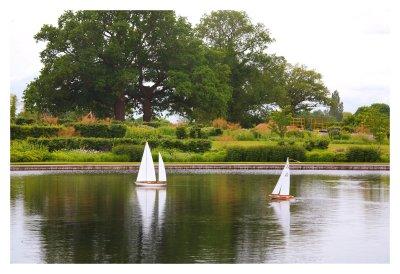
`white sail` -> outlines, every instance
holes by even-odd
[[[166,173],[165,166],[161,155],[159,152],[159,156],[158,171],[159,175],[158,180],[161,182],[165,182],[167,181],[166,177]]]
[[[156,177],[154,165],[150,149],[148,143],[146,142],[143,155],[142,158],[136,182],[154,182],[156,181]]]
[[[145,235],[148,235],[150,231],[153,218],[153,214],[155,206],[156,196],[156,190],[154,189],[145,188],[138,187],[136,190],[137,198],[138,200],[141,213],[142,221],[143,231]]]
[[[272,193],[273,194],[278,195],[276,194],[283,195],[289,195],[290,185],[290,173],[289,164],[289,160],[287,157],[287,161],[285,166],[275,187]]]

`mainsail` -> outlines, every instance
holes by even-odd
[[[154,165],[150,149],[148,143],[146,142],[144,151],[139,169],[139,172],[137,178],[137,182],[154,182],[156,181],[156,177]]]
[[[158,178],[159,182],[165,182],[167,181],[166,176],[165,166],[161,155],[159,152],[159,157],[158,170],[159,176]]]
[[[290,185],[290,175],[289,162],[289,158],[287,158],[286,164],[275,187],[272,193],[272,194],[277,195],[289,195]]]

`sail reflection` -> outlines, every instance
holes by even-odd
[[[275,201],[270,203],[278,220],[279,225],[281,226],[282,231],[286,237],[290,235],[290,201]]]
[[[148,237],[151,233],[153,227],[157,226],[161,226],[164,218],[165,205],[166,201],[166,188],[136,187],[136,193],[141,214],[142,228],[143,236]]]

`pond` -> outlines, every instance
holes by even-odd
[[[329,171],[293,171],[291,190],[296,199],[290,202],[270,202],[266,197],[272,190],[279,176],[279,171],[229,172],[208,171],[196,172],[181,171],[169,174],[168,187],[157,189],[141,188],[134,185],[135,177],[134,173],[24,172],[11,172],[11,263],[389,263],[389,172]]]

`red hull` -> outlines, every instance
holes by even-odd
[[[270,194],[269,196],[271,200],[289,200],[294,198],[294,196],[290,195],[282,195],[274,194]]]

